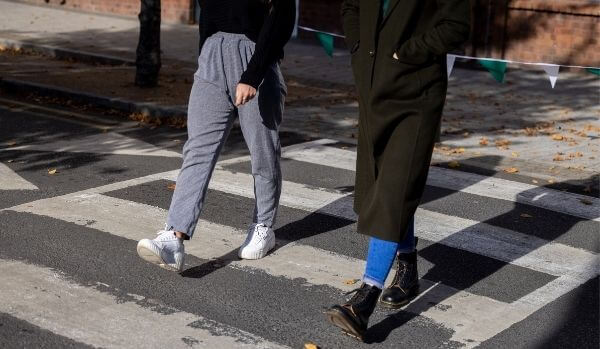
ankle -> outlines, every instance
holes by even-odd
[[[180,232],[176,231],[175,234],[176,237],[182,242],[184,241],[182,240],[189,240],[189,236],[187,234]]]

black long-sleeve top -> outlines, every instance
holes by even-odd
[[[278,60],[283,58],[283,48],[291,36],[295,23],[296,9],[294,0],[198,0],[200,5],[200,50],[208,37],[217,32],[223,32],[244,34],[251,40],[256,43],[255,50],[246,70],[242,75],[240,82],[258,88],[262,81],[269,66]]]

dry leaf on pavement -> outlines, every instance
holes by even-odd
[[[448,163],[448,167],[453,168],[458,168],[460,165],[458,161],[452,161]]]
[[[484,137],[482,137],[479,142],[479,144],[483,146],[487,146],[488,144],[488,139]]]
[[[304,348],[305,349],[319,349],[319,348],[316,344],[312,343],[305,343]]]
[[[170,190],[175,190],[176,188],[176,183],[170,183],[172,184],[168,184],[167,187]]]
[[[357,282],[361,280],[359,279],[349,279],[344,281],[344,284],[348,285],[352,285],[357,283]]]
[[[558,134],[554,134],[551,136],[553,140],[560,141],[561,141],[565,138],[562,135]]]
[[[519,171],[519,169],[515,167],[512,167],[504,169],[504,172],[509,173],[518,173]]]
[[[519,157],[519,153],[517,152],[513,152],[511,153],[512,157]]]
[[[53,175],[57,173],[58,173],[57,169],[53,168],[51,169],[49,169],[48,172],[49,175]]]

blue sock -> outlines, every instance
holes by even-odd
[[[363,282],[379,288],[383,289],[385,281],[392,267],[397,252],[404,253],[408,253],[413,252],[415,248],[414,227],[414,217],[409,224],[407,234],[404,240],[399,243],[379,239],[371,237],[369,241],[369,246],[366,269],[363,278]]]

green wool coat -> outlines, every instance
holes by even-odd
[[[446,53],[458,47],[467,40],[470,32],[470,0],[390,0],[385,16],[382,9],[382,2],[377,0],[345,0],[342,5],[343,23],[347,44],[351,49],[353,71],[358,91],[360,112],[354,209],[358,215],[358,232],[385,240],[399,242],[404,238],[408,224],[419,204],[425,185],[437,130],[439,126],[447,89]]]

